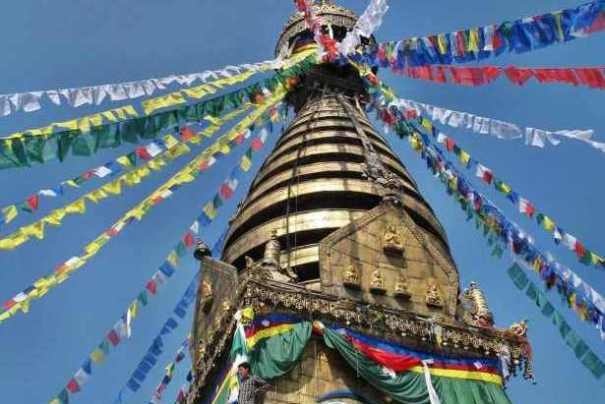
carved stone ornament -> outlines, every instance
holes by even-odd
[[[380,269],[377,269],[372,272],[372,274],[370,282],[370,292],[376,294],[382,294],[386,293],[384,277]]]
[[[407,281],[406,277],[402,274],[400,274],[395,284],[394,291],[394,296],[398,298],[404,299],[408,300],[411,296],[411,294],[408,289]]]
[[[360,289],[361,285],[361,279],[359,271],[357,267],[353,265],[349,265],[345,270],[343,274],[343,285],[348,288],[355,289]]]
[[[430,282],[427,290],[425,300],[427,306],[438,308],[443,308],[443,300],[440,292],[437,286],[434,282]]]
[[[383,251],[390,253],[403,253],[403,245],[402,238],[395,225],[389,224],[387,227],[383,237]]]
[[[214,298],[214,294],[213,289],[211,283],[206,280],[202,280],[201,291],[200,304],[203,311],[208,312],[212,306]]]
[[[263,267],[273,270],[277,270],[279,267],[279,260],[281,248],[279,241],[277,239],[276,232],[274,229],[271,235],[271,239],[266,243],[263,257],[262,262]]]

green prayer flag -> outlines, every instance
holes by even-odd
[[[99,346],[100,350],[106,355],[108,355],[110,351],[110,344],[106,339],[102,341]]]
[[[90,156],[92,153],[91,148],[89,144],[89,137],[82,135],[76,138],[73,143],[72,147],[74,155],[81,156]]]
[[[184,257],[186,254],[187,256],[187,249],[185,245],[182,241],[179,241],[176,248],[176,252],[179,257]]]
[[[16,138],[11,140],[11,149],[13,154],[18,162],[19,166],[29,166],[29,164],[23,143],[21,139]]]
[[[114,148],[120,145],[121,141],[116,129],[115,125],[106,124],[104,125],[91,127],[91,134],[95,140],[94,148],[95,153],[98,149]]]
[[[571,328],[566,321],[557,310],[553,314],[553,319],[552,317],[553,324],[555,324],[558,328],[561,335],[561,336],[565,338],[571,329]]]
[[[27,156],[30,161],[34,161],[40,163],[45,163],[44,156],[44,151],[46,143],[46,140],[40,137],[36,137],[28,140],[25,145]]]
[[[528,287],[526,291],[526,295],[534,302],[537,304],[537,300],[538,292],[536,287],[534,283],[532,282],[530,282]]]
[[[148,297],[146,292],[144,291],[137,296],[137,300],[141,303],[142,306],[146,306],[148,302]]]
[[[582,361],[583,365],[592,372],[593,375],[597,378],[599,378],[605,374],[605,365],[590,349],[584,357]]]
[[[519,290],[523,290],[529,282],[528,278],[521,268],[516,264],[515,264],[509,268],[507,272],[508,272],[509,276],[513,281]]]
[[[67,156],[71,148],[74,139],[81,131],[63,131],[59,136],[57,143],[58,148],[57,151],[58,160],[63,161]]]
[[[546,302],[543,306],[542,310],[542,314],[547,317],[550,317],[553,313],[555,309],[554,308],[550,302],[546,301]]]

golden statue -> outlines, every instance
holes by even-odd
[[[349,265],[346,269],[343,274],[343,286],[354,289],[360,289],[360,274],[358,269],[353,265]]]
[[[384,251],[388,252],[401,253],[403,252],[403,244],[402,239],[400,234],[397,230],[395,225],[389,224],[387,227],[383,237],[383,247]]]
[[[208,312],[211,308],[214,296],[212,295],[214,294],[212,286],[207,280],[202,280],[201,291],[200,304],[205,312]]]
[[[443,301],[439,290],[435,282],[431,280],[428,287],[425,299],[427,305],[433,307],[439,308],[443,307]]]
[[[370,292],[374,293],[381,294],[385,293],[386,290],[384,284],[384,277],[382,273],[379,269],[377,269],[372,272],[372,275],[370,283]]]
[[[398,278],[395,284],[394,291],[395,298],[396,297],[407,299],[408,299],[412,296],[411,295],[408,289],[406,277],[402,274],[399,274]]]

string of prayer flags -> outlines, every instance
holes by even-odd
[[[141,103],[145,115],[149,115],[161,109],[187,103],[187,99],[199,100],[208,95],[216,93],[219,90],[227,86],[231,86],[245,81],[260,71],[277,70],[284,68],[288,68],[295,64],[299,63],[315,51],[311,50],[300,54],[294,55],[289,59],[277,60],[273,63],[265,65],[262,70],[250,70],[236,75],[218,79],[214,81],[190,88],[169,93],[169,94],[145,100]]]
[[[172,380],[176,366],[186,357],[188,347],[191,339],[191,335],[189,335],[181,344],[178,349],[174,358],[165,368],[165,372],[160,382],[157,386],[154,391],[151,400],[148,402],[151,404],[157,404],[161,403],[163,393]]]
[[[280,60],[275,59],[252,64],[244,64],[236,66],[227,66],[223,69],[211,70],[195,73],[179,75],[171,75],[164,77],[134,81],[73,88],[68,88],[7,94],[0,94],[0,118],[15,112],[31,112],[39,110],[49,101],[53,104],[58,106],[67,105],[76,108],[86,105],[99,105],[107,101],[113,102],[152,96],[156,92],[166,90],[172,85],[177,85],[181,87],[190,87],[194,84],[228,78],[245,73],[256,73],[281,68]]]
[[[140,361],[128,380],[125,387],[121,388],[115,403],[121,403],[123,399],[123,395],[127,389],[133,392],[137,391],[145,380],[148,374],[156,364],[159,356],[163,353],[164,347],[164,338],[172,333],[178,327],[179,321],[184,319],[190,306],[195,300],[197,288],[201,272],[197,270],[196,274],[183,295],[173,310],[174,317],[171,315],[165,322]]]
[[[183,404],[187,402],[187,399],[189,391],[189,387],[193,379],[192,371],[190,370],[187,374],[186,378],[186,382],[182,384],[177,393],[175,400],[175,404]]]
[[[163,142],[157,142],[153,155],[147,151],[148,156],[141,159],[147,163],[139,168],[127,171],[116,179],[86,194],[70,204],[54,210],[48,215],[33,224],[21,227],[11,234],[0,239],[0,250],[11,250],[17,248],[33,237],[44,239],[45,225],[60,226],[64,218],[71,214],[84,214],[86,210],[86,204],[87,200],[97,203],[104,199],[122,194],[122,186],[134,187],[139,184],[154,171],[160,171],[175,159],[191,151],[186,142],[178,141],[171,135],[166,135]],[[219,130],[222,125],[247,110],[249,105],[245,105],[244,107],[234,111],[219,119],[215,119],[213,124],[201,132],[189,138],[189,142],[199,144],[203,135],[210,136],[215,132]],[[158,203],[170,196],[172,192],[168,189],[155,196],[154,203]],[[222,143],[216,142],[209,147],[218,148]],[[165,144],[170,144],[171,148],[165,148]]]
[[[220,137],[216,143],[203,151],[184,167],[114,223],[110,228],[103,232],[94,240],[85,246],[81,255],[72,257],[60,265],[51,273],[39,279],[5,303],[0,314],[0,323],[9,318],[20,311],[26,313],[32,300],[40,299],[49,291],[68,279],[75,271],[82,267],[104,247],[108,242],[114,238],[128,225],[141,220],[145,215],[168,195],[167,191],[173,193],[183,185],[192,182],[198,178],[201,172],[202,162],[207,160],[216,154],[230,150],[229,143],[257,121],[262,118],[265,113],[285,96],[286,92],[283,86],[279,86],[271,97],[266,98],[264,104],[257,106],[256,110],[242,120],[229,131]]]
[[[547,84],[554,83],[586,86],[593,89],[605,90],[605,67],[581,67],[535,68],[510,66],[504,67],[490,65],[486,66],[460,67],[433,65],[425,65],[427,66],[409,67],[402,69],[392,69],[396,73],[411,78],[440,83],[451,83],[468,86],[480,86],[490,84],[500,77],[504,77],[514,84],[520,86],[524,85],[533,77],[539,84]]]
[[[446,65],[473,62],[500,55],[504,53],[522,53],[559,43],[569,42],[577,38],[582,38],[605,29],[604,2],[597,0],[575,7],[535,16],[522,18],[512,21],[460,30],[448,33],[441,33],[366,46],[361,52],[347,55],[356,61],[373,66],[389,67],[399,69],[428,65]]]
[[[399,108],[403,109],[407,119],[415,119],[422,114],[426,115],[429,119],[454,128],[465,129],[478,134],[487,135],[506,140],[519,139],[524,139],[527,145],[543,148],[548,144],[555,146],[560,144],[562,139],[572,139],[586,143],[598,150],[605,153],[605,142],[599,142],[592,140],[593,130],[586,130],[578,129],[550,131],[528,127],[523,128],[513,123],[476,115],[471,113],[452,110],[442,107],[401,98],[399,98],[390,102]]]
[[[506,218],[499,209],[484,196],[475,190],[472,186],[453,166],[437,148],[433,148],[428,135],[421,133],[411,122],[406,120],[405,116],[396,106],[388,107],[388,103],[396,98],[391,91],[382,94],[383,84],[365,79],[369,85],[374,86],[372,107],[376,108],[378,118],[391,127],[402,137],[408,137],[410,145],[425,161],[428,169],[443,182],[448,194],[456,198],[469,218],[475,217],[479,224],[483,224],[484,234],[492,246],[496,240],[506,246],[511,253],[524,261],[538,273],[549,289],[555,287],[557,291],[582,320],[591,322],[596,325],[603,324],[605,320],[605,299],[574,272],[560,264],[550,255],[546,255],[536,248],[528,233]],[[500,257],[501,252],[491,253]],[[605,339],[605,332],[600,335]]]
[[[68,180],[61,181],[57,186],[41,189],[31,195],[24,201],[1,208],[0,225],[9,223],[17,217],[21,211],[32,213],[38,209],[41,197],[48,198],[55,198],[64,196],[66,187],[77,188],[91,179],[111,177],[121,173],[131,171],[141,162],[146,162],[152,170],[160,170],[165,164],[165,159],[151,160],[163,152],[171,150],[170,156],[177,154],[177,150],[182,151],[187,150],[181,143],[199,144],[203,137],[210,137],[221,128],[223,124],[246,111],[252,104],[246,103],[241,107],[219,118],[207,116],[203,119],[212,123],[201,132],[195,134],[189,125],[179,128],[179,140],[169,134],[146,145],[138,147],[134,150],[102,165],[87,170],[78,176]],[[106,190],[99,189],[87,194],[86,198],[96,203],[107,196]],[[120,188],[115,183],[107,188]]]
[[[587,265],[592,265],[600,267],[605,267],[605,259],[593,251],[585,247],[583,243],[570,233],[564,230],[551,218],[538,210],[537,206],[528,199],[522,196],[517,192],[508,184],[494,174],[493,170],[489,168],[470,156],[470,154],[460,147],[452,138],[441,132],[426,118],[419,116],[418,121],[423,128],[428,128],[427,132],[433,135],[438,143],[444,145],[447,151],[457,156],[460,164],[472,172],[474,171],[476,177],[480,178],[482,182],[489,185],[493,184],[494,188],[506,197],[506,199],[514,205],[520,213],[532,219],[535,217],[537,225],[552,235],[555,244],[564,246],[574,253],[579,261]]]
[[[123,110],[120,119],[112,113],[105,112],[58,124],[52,124],[44,128],[34,129],[16,133],[0,139],[0,169],[29,166],[33,163],[44,163],[57,157],[61,162],[71,153],[77,155],[90,155],[101,149],[118,146],[124,142],[138,143],[139,137],[150,140],[155,139],[166,130],[172,130],[180,124],[199,122],[209,116],[217,116],[239,107],[248,102],[255,104],[262,104],[262,93],[265,88],[271,93],[278,87],[290,88],[297,84],[299,75],[305,72],[317,63],[317,56],[314,51],[296,55],[304,58],[299,62],[286,67],[270,78],[220,96],[188,105],[180,105],[166,111],[158,112],[139,118],[135,109],[129,106],[128,112],[134,114],[133,118]],[[86,121],[86,126],[80,123]]]
[[[148,305],[150,299],[157,295],[160,287],[164,285],[172,276],[178,267],[179,259],[185,255],[177,252],[184,249],[185,253],[191,250],[194,245],[194,235],[188,229],[168,255],[166,259],[154,273],[137,296],[128,306],[126,310],[104,336],[102,340],[84,361],[81,367],[77,370],[57,396],[49,402],[53,404],[68,403],[68,396],[80,392],[92,374],[93,368],[103,363],[108,355],[123,341],[130,338],[132,334],[132,326],[141,309]]]
[[[348,31],[345,37],[338,45],[340,53],[346,55],[353,52],[356,47],[361,43],[361,37],[370,38],[375,31],[379,28],[382,23],[382,20],[389,8],[386,0],[372,0],[362,14],[357,20],[352,30]]]
[[[601,378],[605,373],[605,364],[594,352],[588,345],[569,325],[563,317],[548,300],[544,293],[530,280],[518,264],[514,264],[509,268],[507,272],[510,278],[520,291],[524,291],[527,298],[536,304],[542,314],[547,318],[551,319],[553,324],[558,330],[561,337],[574,354],[577,359],[589,370],[596,379]],[[601,328],[601,332],[605,333],[605,329]]]

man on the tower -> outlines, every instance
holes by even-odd
[[[262,403],[264,394],[272,386],[261,378],[251,374],[250,367],[250,363],[244,362],[238,366],[238,374],[240,378],[240,382],[238,398],[238,404],[253,404]]]

